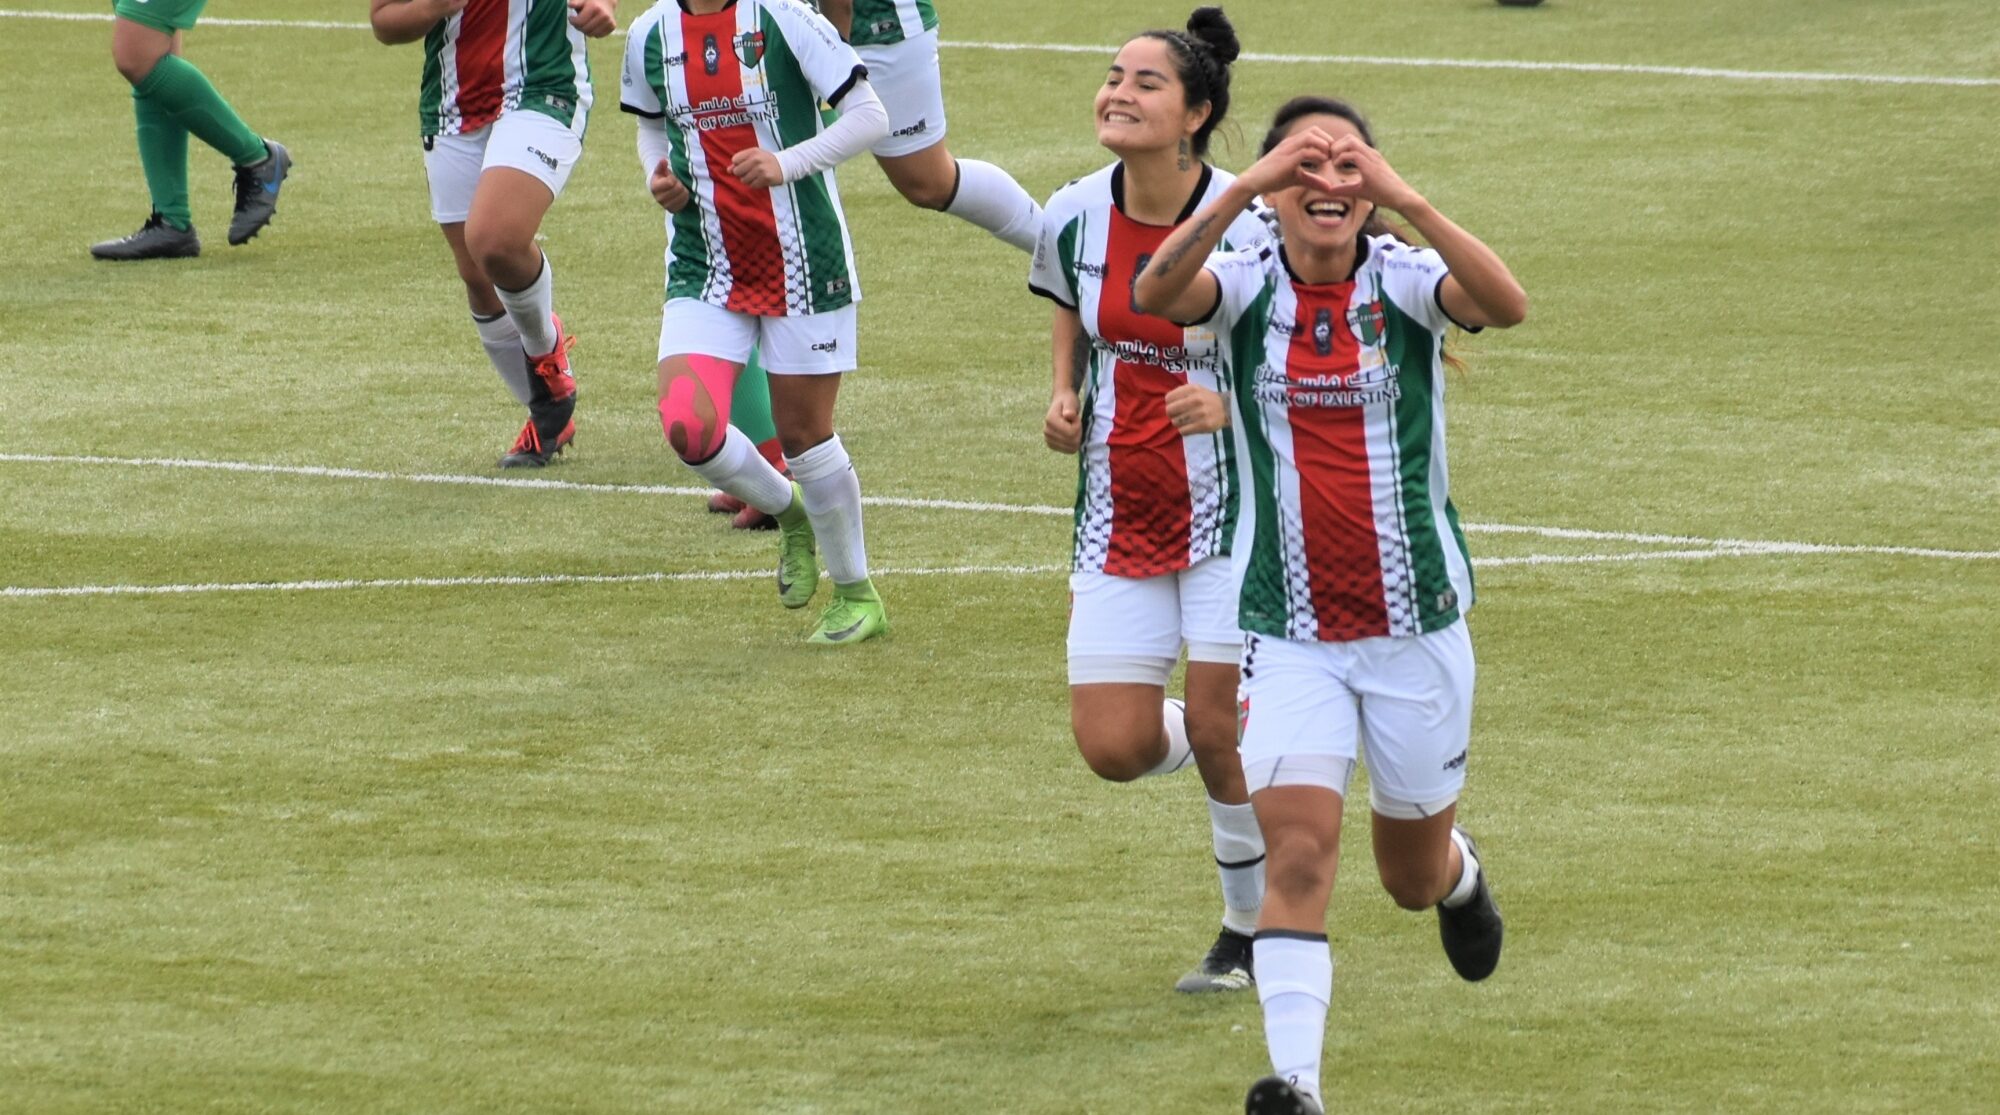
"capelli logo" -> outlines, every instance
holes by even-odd
[[[829,354],[833,354],[838,352],[839,346],[838,340],[829,341],[811,344],[811,351]]]

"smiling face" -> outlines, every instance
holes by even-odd
[[[1187,89],[1180,79],[1170,46],[1157,38],[1141,37],[1128,42],[1119,52],[1095,98],[1095,117],[1099,144],[1124,158],[1140,153],[1174,149],[1183,139],[1191,137],[1210,112],[1206,103],[1191,109],[1186,105]]]
[[[1331,254],[1351,249],[1375,206],[1370,202],[1335,196],[1303,184],[1267,194],[1264,200],[1276,210],[1286,243],[1314,252]],[[1345,118],[1329,114],[1311,114],[1294,121],[1287,127],[1287,136],[1315,126],[1336,140],[1346,136],[1363,137],[1360,128]],[[1361,181],[1358,172],[1314,160],[1304,164],[1304,169],[1331,180],[1335,185],[1346,185]]]

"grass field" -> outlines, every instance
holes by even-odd
[[[1197,780],[1099,784],[1069,744],[1062,641],[1071,463],[1042,449],[1047,311],[1024,291],[1025,260],[966,226],[906,207],[865,163],[841,172],[868,294],[842,425],[873,505],[867,527],[895,633],[847,653],[810,653],[765,580],[776,543],[703,514],[652,413],[660,238],[615,101],[618,40],[596,44],[600,97],[585,160],[545,229],[584,390],[579,447],[537,487],[479,484],[520,421],[483,361],[427,206],[413,107],[420,54],[345,28],[204,25],[187,54],[299,162],[275,226],[247,249],[225,248],[227,167],[195,145],[199,261],[93,265],[84,247],[135,227],[147,208],[107,23],[0,14],[8,216],[0,225],[0,894],[0,1111],[1226,1112],[1266,1065],[1254,999],[1190,1000],[1168,989],[1213,933],[1215,886]],[[1248,59],[1238,66],[1236,132],[1217,160],[1240,168],[1272,107],[1296,91],[1337,91],[1366,107],[1399,170],[1510,260],[1535,302],[1526,327],[1470,341],[1452,404],[1454,480],[1480,565],[1480,705],[1464,816],[1480,837],[1510,926],[1507,961],[1486,985],[1452,977],[1428,917],[1402,914],[1377,890],[1358,845],[1334,901],[1338,974],[1326,1078],[1336,1111],[1979,1111],[2000,1106],[2000,639],[2000,269],[2000,14],[1989,0],[1562,0],[1525,12],[1475,0],[1235,3],[1247,49],[1273,53],[1982,78],[1964,85]],[[1103,45],[1095,54],[955,45],[944,52],[953,151],[1006,164],[1038,197],[1106,161],[1088,126],[1089,97],[1117,41],[1186,14],[1161,4],[943,0],[948,42]],[[214,0],[208,18],[358,23],[361,0]],[[37,10],[102,16],[97,0],[13,0]]]

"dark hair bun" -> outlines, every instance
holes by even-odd
[[[1222,65],[1234,63],[1241,53],[1241,45],[1232,23],[1220,7],[1204,6],[1194,10],[1187,21],[1186,28],[1190,36],[1206,45]]]

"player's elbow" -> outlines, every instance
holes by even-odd
[[[1520,325],[1527,319],[1529,308],[1528,298],[1524,290],[1515,284],[1494,306],[1486,307],[1491,324],[1494,328],[1507,329]]]
[[[1173,299],[1165,288],[1166,284],[1147,272],[1141,275],[1132,288],[1133,302],[1142,312],[1157,316],[1166,316],[1166,312],[1172,306]]]

